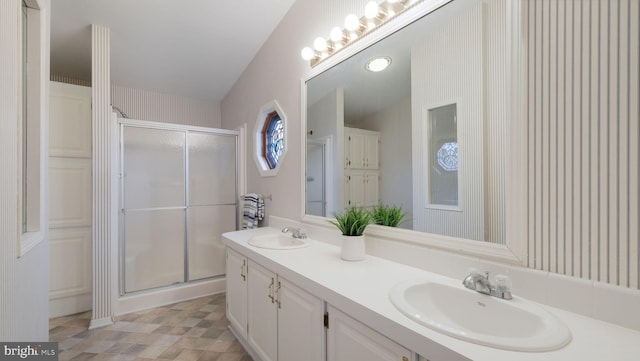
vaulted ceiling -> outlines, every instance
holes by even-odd
[[[88,80],[91,76],[91,23],[110,28],[111,44],[111,78],[113,84],[214,101],[221,101],[289,9],[296,0],[59,0],[52,0],[51,39],[51,72],[55,74]]]

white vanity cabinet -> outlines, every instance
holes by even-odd
[[[334,307],[327,305],[328,318],[327,339],[327,361],[351,361],[355,360],[378,361],[412,361],[414,356],[412,352],[354,319],[348,316]]]
[[[238,336],[246,339],[247,335],[247,272],[248,266],[246,257],[227,247],[226,272],[227,292],[226,296],[227,318],[229,322],[239,334]]]
[[[248,264],[247,310],[248,322],[247,342],[259,358],[263,361],[297,361],[301,360],[316,361],[324,360],[324,345],[323,304],[322,300],[308,293],[272,271],[249,259]]]

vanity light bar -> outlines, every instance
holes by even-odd
[[[301,54],[302,58],[310,62],[311,67],[314,67],[334,54],[383,25],[398,15],[409,9],[413,6],[423,1],[421,0],[385,0],[378,4],[378,2],[373,0],[367,3],[365,7],[365,14],[359,18],[354,14],[349,14],[345,19],[344,29],[337,26],[332,29],[328,40],[322,37],[317,37],[314,41],[314,47],[306,47],[302,49]]]

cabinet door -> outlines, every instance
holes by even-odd
[[[328,305],[329,323],[327,331],[327,361],[351,361],[356,360],[379,361],[408,361],[412,359],[412,355],[410,351],[362,324],[343,313]]]
[[[348,140],[350,157],[349,158],[349,168],[358,168],[360,169],[365,167],[366,158],[365,151],[365,135],[361,134],[351,133],[347,135]]]
[[[349,207],[363,207],[365,204],[365,175],[364,171],[360,170],[351,170],[349,174]]]
[[[278,285],[279,291],[277,295],[278,313],[278,361],[324,361],[324,343],[323,304],[322,300],[312,295],[284,279],[278,276]]]
[[[226,273],[227,283],[226,282],[227,292],[226,298],[227,314],[227,319],[236,332],[246,340],[247,333],[247,258],[227,247]]]
[[[344,182],[344,208],[346,209],[351,206],[351,184],[350,171],[349,171],[345,169]]]
[[[379,175],[378,171],[370,171],[366,173],[364,181],[364,207],[371,207],[376,206],[379,202]]]
[[[365,164],[365,168],[370,169],[379,169],[379,135],[367,135],[364,144]]]
[[[276,279],[276,275],[272,272],[249,259],[248,284],[248,343],[262,361],[277,361],[277,308],[275,303]]]

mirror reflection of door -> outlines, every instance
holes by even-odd
[[[326,154],[327,148],[325,143],[321,140],[308,140],[307,147],[306,192],[307,190],[306,201],[306,214],[321,216],[326,216],[327,209],[325,177],[326,179]]]

